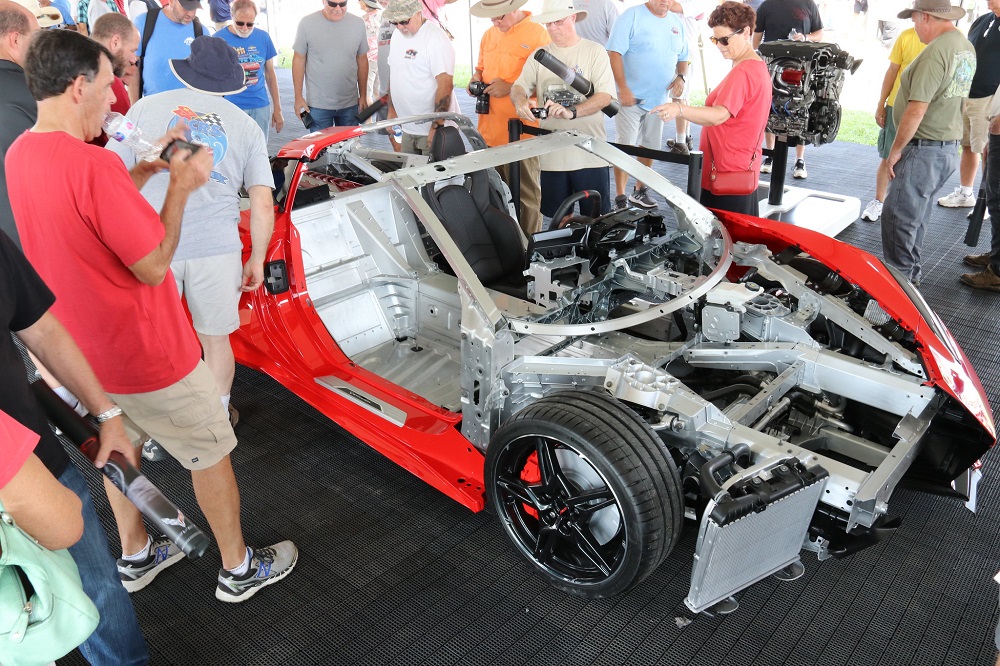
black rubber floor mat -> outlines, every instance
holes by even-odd
[[[291,576],[242,605],[221,604],[213,596],[219,558],[213,547],[201,561],[178,563],[133,598],[156,665],[229,664],[581,665],[626,664],[630,666],[911,665],[988,666],[995,662],[993,640],[998,588],[991,578],[1000,566],[1000,490],[994,453],[987,456],[978,514],[972,514],[957,501],[898,491],[892,499],[892,514],[903,517],[902,527],[889,539],[848,559],[820,562],[805,554],[806,575],[790,584],[768,579],[739,594],[740,610],[726,617],[693,616],[684,607],[697,528],[689,523],[675,551],[652,576],[626,596],[587,602],[546,586],[508,544],[489,511],[474,515],[357,441],[264,375],[239,367],[232,397],[241,414],[233,461],[242,489],[244,530],[249,543],[262,546],[287,537],[300,545],[301,559]],[[934,207],[925,242],[925,278],[921,290],[977,368],[994,406],[1000,405],[1000,294],[973,291],[957,283],[963,253],[985,251],[989,238],[988,224],[978,249],[964,248],[965,211]],[[839,143],[808,151],[809,180],[791,183],[860,197],[863,207],[872,196],[877,158],[874,148]],[[192,494],[189,475],[172,461],[147,464],[145,470],[194,520],[206,525]],[[840,237],[879,255],[879,225],[858,221]],[[291,90],[286,70],[278,70],[283,90]],[[59,663],[84,664],[76,652]]]

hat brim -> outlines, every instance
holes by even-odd
[[[230,95],[240,93],[246,89],[245,78],[237,83],[235,76],[228,80],[214,80],[195,73],[187,59],[174,59],[169,61],[170,67],[175,76],[188,88],[197,92],[218,96]]]
[[[952,6],[947,12],[939,12],[922,9],[909,8],[905,9],[897,14],[897,18],[904,19],[911,19],[913,12],[921,12],[943,20],[954,21],[959,20],[965,16],[967,12],[964,8]]]
[[[559,21],[571,15],[576,14],[577,22],[584,20],[589,13],[585,10],[576,11],[568,10],[560,10],[531,16],[532,21],[543,24]]]
[[[496,2],[496,0],[481,0],[471,7],[470,14],[477,17],[484,18],[495,18],[517,10],[526,4],[528,0],[506,0],[503,2]]]

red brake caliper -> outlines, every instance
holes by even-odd
[[[520,476],[521,480],[529,484],[536,484],[541,482],[541,475],[537,460],[537,452],[533,452],[527,458],[521,472]],[[537,519],[538,515],[537,510],[528,504],[524,504],[525,512]]]

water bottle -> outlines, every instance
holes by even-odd
[[[403,134],[401,125],[395,125],[392,127],[394,139],[398,144],[402,142],[402,138]]]
[[[109,137],[124,144],[130,148],[139,160],[152,162],[158,159],[164,147],[156,141],[151,139],[139,128],[122,114],[115,112],[110,112],[106,116],[102,127]]]

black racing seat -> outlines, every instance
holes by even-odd
[[[526,253],[521,241],[521,232],[515,220],[499,205],[499,197],[494,194],[486,170],[480,170],[467,175],[463,184],[430,184],[423,187],[423,196],[442,223],[484,286],[525,299],[526,278],[522,274],[526,264]],[[457,128],[446,126],[436,130],[431,149],[431,163],[463,155],[466,151],[460,132]]]

